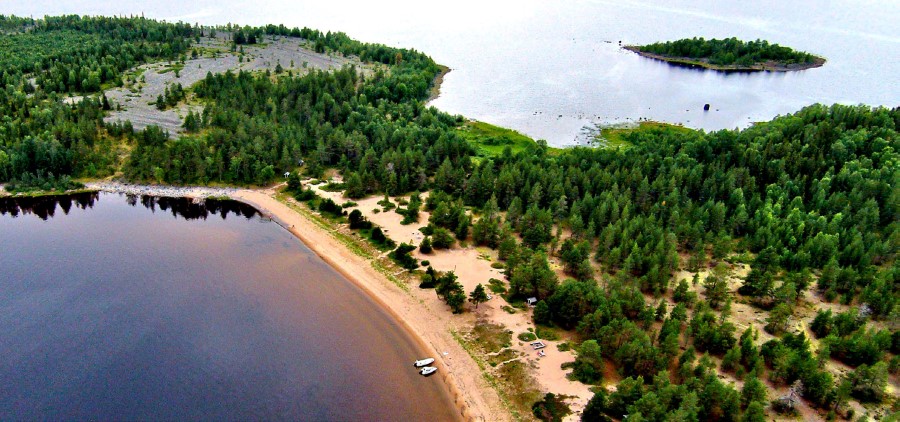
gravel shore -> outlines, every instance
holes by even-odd
[[[107,192],[120,193],[131,195],[142,195],[172,197],[178,197],[195,198],[199,199],[213,197],[231,197],[239,189],[226,187],[222,188],[194,186],[185,186],[149,185],[131,184],[115,182],[90,182],[85,184],[86,188]]]

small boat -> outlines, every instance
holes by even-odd
[[[426,366],[428,367],[424,367],[420,372],[421,375],[426,376],[427,376],[437,371],[437,369],[436,367]]]
[[[435,361],[435,359],[433,358],[424,358],[426,359],[417,360],[414,362],[414,366],[417,367],[423,367],[429,365]]]

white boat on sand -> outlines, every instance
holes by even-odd
[[[424,367],[420,372],[421,375],[427,376],[437,371],[437,369],[436,367],[426,366],[428,367]]]
[[[424,358],[426,359],[417,360],[414,362],[414,366],[417,367],[423,367],[429,365],[435,361],[435,359],[433,358]]]

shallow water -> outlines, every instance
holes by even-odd
[[[207,201],[207,207],[192,206],[188,200],[89,193],[69,198],[48,198],[17,205],[0,199],[0,420],[114,419],[291,420],[450,420],[457,414],[438,377],[420,377],[410,363],[422,354],[402,329],[361,290],[334,271],[288,232],[239,203]]]
[[[900,106],[900,34],[895,23],[900,22],[900,1],[849,0],[824,2],[814,0],[733,2],[710,0],[638,1],[633,0],[491,1],[420,2],[401,0],[345,4],[304,0],[267,1],[263,6],[243,0],[145,1],[125,0],[116,2],[35,0],[0,4],[0,13],[35,15],[67,13],[90,14],[142,14],[150,17],[208,24],[232,22],[257,25],[272,23],[344,32],[363,41],[420,49],[454,70],[445,78],[441,97],[432,104],[443,110],[509,127],[560,146],[578,143],[583,128],[599,123],[615,123],[645,118],[711,130],[737,128],[792,112],[815,102]],[[748,40],[760,38],[825,57],[829,60],[822,68],[786,73],[723,74],[674,67],[619,49],[618,42],[640,44],[695,36],[718,38],[734,36]],[[702,110],[704,103],[712,104],[709,113]]]

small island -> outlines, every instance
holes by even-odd
[[[824,58],[761,40],[746,42],[733,37],[725,39],[708,39],[693,37],[695,38],[641,45],[629,45],[622,47],[643,56],[681,66],[696,67],[720,71],[788,71],[803,70],[822,66],[825,62]]]

